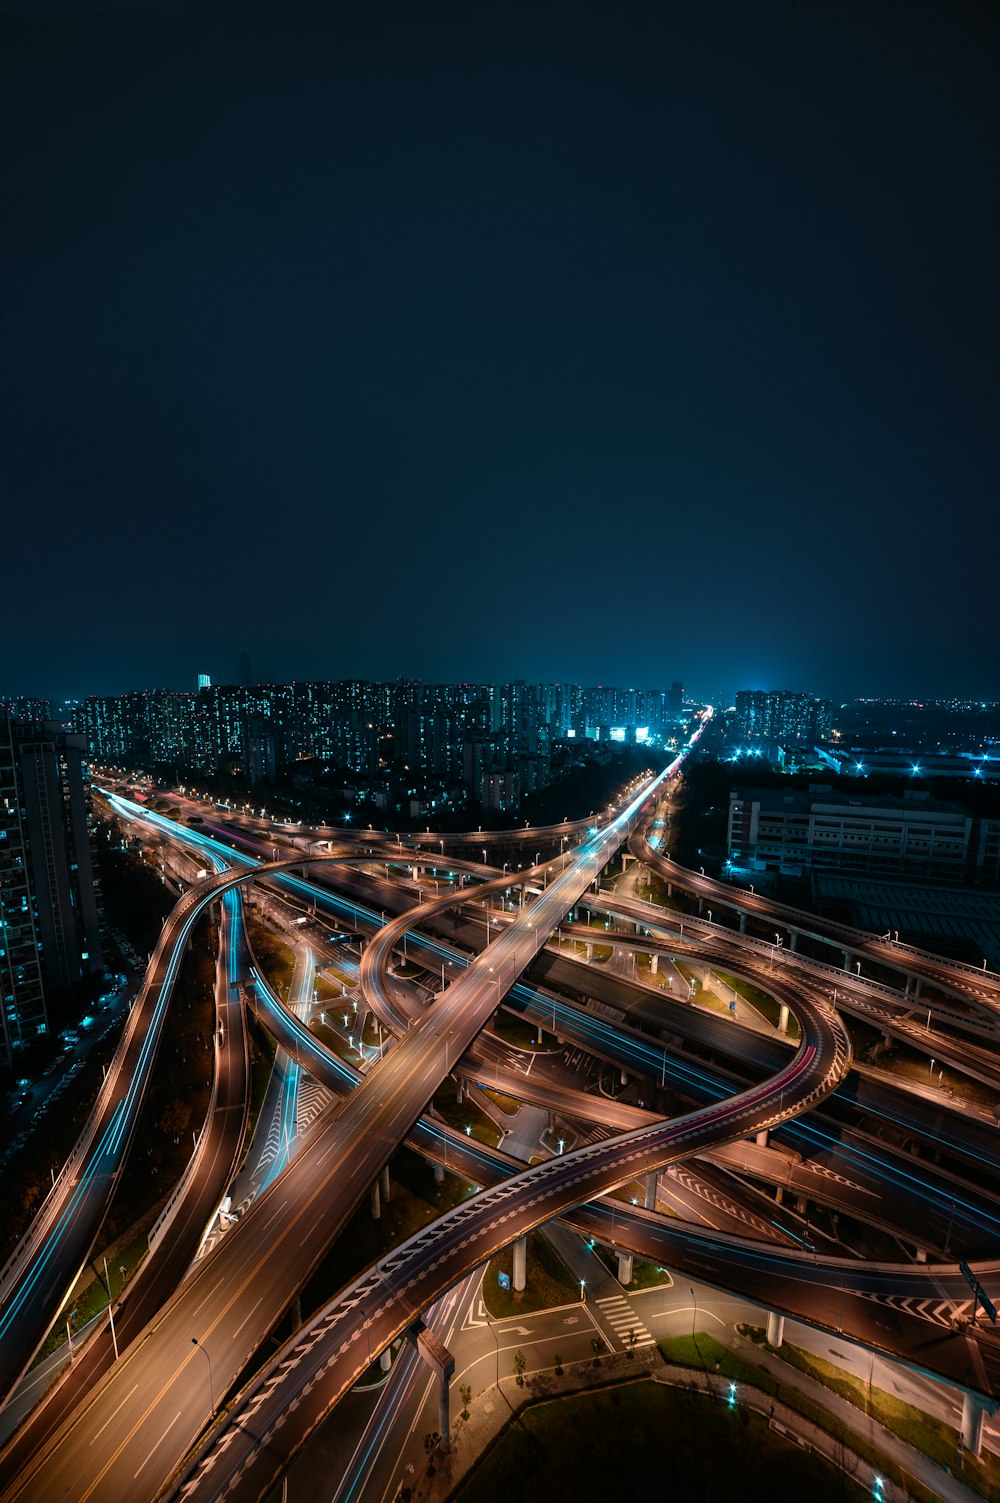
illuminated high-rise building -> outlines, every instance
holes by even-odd
[[[45,989],[72,986],[89,973],[102,970],[99,917],[99,891],[91,848],[85,739],[48,723],[18,723],[5,714],[0,720],[0,994],[3,1049],[9,1063],[20,1049],[47,1032]]]

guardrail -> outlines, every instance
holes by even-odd
[[[664,918],[651,921],[642,917],[631,919],[644,929],[679,927],[681,939],[685,925],[692,930],[692,938],[699,929],[734,940],[761,955],[792,957],[792,963],[833,979],[850,995],[859,985],[891,1002],[908,1015],[921,1011],[930,1011],[933,1016],[949,1020],[957,1027],[976,1032],[985,1040],[994,1041],[1000,1032],[1000,1019],[987,1020],[923,998],[918,1002],[910,995],[872,978],[860,977],[845,969],[819,960],[787,947],[777,947],[771,942],[732,929],[699,916],[679,914],[672,921],[669,910],[663,910]],[[622,915],[622,910],[600,900],[602,895],[585,894],[577,906],[618,915]],[[595,937],[595,943],[601,942],[599,937]]]
[[[890,965],[893,952],[902,950],[924,962],[985,980],[995,986],[1000,984],[1000,977],[996,973],[960,960],[946,959],[922,948],[905,942],[887,940],[885,936],[834,920],[826,920],[815,914],[694,872],[680,865],[650,846],[649,852],[665,879],[696,892],[709,887],[719,902],[754,915],[763,903],[768,907],[767,918],[801,931],[825,943],[839,943],[843,940],[856,944],[880,943],[887,946],[886,960]]]

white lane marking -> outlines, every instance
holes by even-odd
[[[102,1427],[95,1433],[90,1442],[91,1446],[98,1439],[103,1432],[111,1423],[139,1386],[137,1381],[132,1388]]]
[[[178,1411],[168,1426],[162,1431],[157,1440],[156,1444],[140,1465],[138,1469],[134,1474],[133,1480],[137,1479],[139,1475],[151,1459],[156,1449],[180,1417],[182,1411]]]

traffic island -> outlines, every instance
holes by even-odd
[[[660,1288],[670,1288],[673,1283],[672,1275],[666,1269],[626,1254],[619,1254],[616,1250],[595,1242],[594,1251],[602,1263],[630,1294]],[[632,1262],[623,1268],[623,1261],[630,1258]],[[621,1276],[626,1272],[631,1274],[627,1280]]]
[[[579,1284],[571,1275],[542,1232],[530,1233],[526,1239],[525,1286],[520,1292],[515,1288],[515,1244],[507,1247],[487,1264],[483,1277],[482,1289],[484,1305],[492,1318],[499,1319],[557,1307],[580,1301]]]

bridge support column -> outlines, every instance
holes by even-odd
[[[391,1347],[386,1347],[380,1355],[379,1360],[380,1367],[383,1372],[387,1372],[391,1369],[392,1361],[392,1354]]]
[[[739,930],[740,934],[745,934],[747,925],[747,914],[744,912],[740,912],[738,916],[739,918]]]
[[[764,1128],[757,1132],[755,1141],[757,1146],[766,1147],[768,1146],[768,1128]]]
[[[652,975],[656,975],[658,971],[658,955],[654,951],[650,956],[650,972]]]
[[[453,1356],[434,1334],[420,1323],[417,1328],[417,1350],[422,1359],[438,1380],[439,1422],[442,1450],[450,1451],[450,1408],[449,1381],[454,1372],[455,1364]]]
[[[381,1205],[379,1184],[377,1180],[372,1186],[371,1197],[371,1207],[372,1219],[380,1219],[381,1213]]]
[[[592,962],[593,958],[593,944],[585,941],[585,957],[588,962]]]
[[[435,1161],[433,1165],[434,1180],[436,1184],[440,1184],[444,1182],[445,1178],[445,1166]]]
[[[776,1350],[782,1346],[784,1330],[784,1316],[776,1312],[768,1312],[766,1338],[769,1345]]]
[[[788,1032],[789,1009],[787,1004],[781,1003],[779,1009],[779,1021],[778,1026],[780,1031],[784,1033]]]
[[[961,1429],[961,1438],[963,1447],[975,1456],[979,1456],[981,1451],[983,1422],[985,1414],[989,1412],[990,1406],[986,1401],[978,1396],[966,1393],[963,1398]]]
[[[513,1244],[513,1289],[517,1292],[523,1292],[526,1286],[526,1237],[521,1237]]]
[[[704,906],[704,902],[703,898],[699,895],[698,902],[698,913],[700,917],[703,912]]]
[[[617,1252],[617,1272],[618,1280],[623,1286],[627,1286],[632,1282],[633,1268],[633,1255],[629,1253]]]
[[[798,931],[794,929],[790,929],[789,945],[788,948],[793,952],[797,950],[798,935]]]
[[[388,1164],[381,1169],[380,1178],[380,1188],[382,1203],[389,1204],[391,1197],[389,1173]]]
[[[797,1196],[796,1207],[798,1215],[806,1215],[808,1211],[808,1198],[801,1194]]]
[[[620,1074],[620,1082],[622,1086],[627,1085],[629,1077],[626,1069],[622,1068]]]
[[[843,959],[843,968],[848,971],[852,969],[852,963],[850,953],[846,951],[842,951]]]
[[[779,1205],[783,1203],[783,1187],[779,1185],[776,1187],[775,1196],[775,1202]]]
[[[303,1323],[301,1297],[301,1293],[297,1293],[292,1302],[290,1309],[291,1320],[293,1329],[297,1331]]]
[[[922,992],[922,978],[918,976],[914,978],[914,986],[913,997],[915,1001],[920,999]]]
[[[645,1178],[644,1208],[655,1210],[656,1206],[658,1177],[658,1173],[654,1171],[647,1174]]]
[[[456,1091],[456,1104],[462,1104],[464,1097],[464,1082],[457,1076],[455,1077]]]
[[[926,1264],[927,1260],[927,1250],[921,1246],[917,1246],[915,1250],[915,1256],[918,1264]]]

